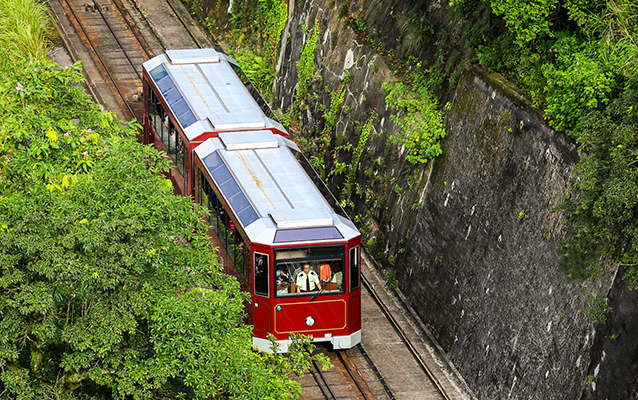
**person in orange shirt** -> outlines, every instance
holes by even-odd
[[[330,282],[332,275],[331,267],[328,263],[324,263],[321,267],[320,272],[320,279],[321,283]]]

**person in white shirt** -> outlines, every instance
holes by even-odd
[[[298,273],[296,279],[296,283],[297,293],[304,292],[313,291],[317,289],[321,290],[321,284],[318,277],[317,272],[310,270],[310,264],[305,264],[303,267],[303,271]]]

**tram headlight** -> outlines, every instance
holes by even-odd
[[[315,322],[315,320],[312,316],[308,316],[305,320],[306,325],[309,326],[313,326]]]

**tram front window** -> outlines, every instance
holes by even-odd
[[[282,297],[300,294],[318,292],[329,294],[344,293],[343,247],[338,247],[310,248],[289,250],[276,252],[276,265],[274,273],[274,279],[277,297]]]

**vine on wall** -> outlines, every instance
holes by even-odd
[[[298,79],[296,95],[296,101],[300,102],[305,101],[310,87],[315,70],[314,59],[315,52],[319,36],[319,20],[317,20],[311,36],[305,44],[301,53],[300,59],[297,63],[298,73]]]
[[[390,117],[399,126],[400,131],[390,137],[392,142],[404,148],[406,152],[406,159],[413,164],[426,162],[441,154],[441,150],[439,140],[445,136],[445,131],[443,125],[443,113],[438,108],[438,102],[428,87],[423,75],[418,73],[413,75],[407,83],[399,82],[383,84],[388,93],[384,100],[398,112]]]
[[[350,198],[358,167],[360,160],[367,143],[373,124],[376,119],[376,112],[373,112],[368,119],[362,130],[358,143],[353,152],[352,162],[341,193],[340,199],[342,207],[353,206],[352,202]]]

